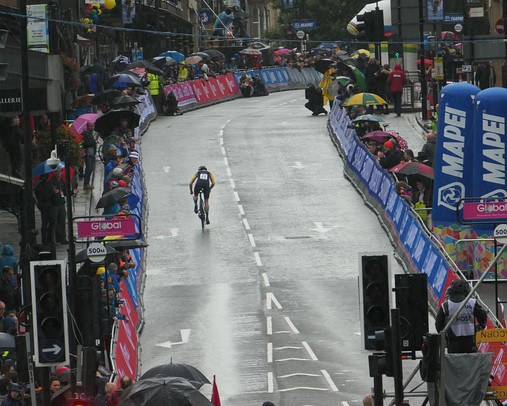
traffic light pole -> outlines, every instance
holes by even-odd
[[[395,405],[401,405],[404,400],[403,373],[402,365],[401,350],[400,323],[400,309],[391,309],[391,342],[393,369],[394,386],[395,396]]]
[[[421,78],[421,94],[422,116],[422,120],[428,120],[427,107],[427,86],[424,61],[425,57],[424,44],[424,22],[423,5],[423,1],[419,0],[419,54]]]

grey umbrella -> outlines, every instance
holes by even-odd
[[[117,97],[113,100],[112,105],[113,108],[122,108],[131,107],[141,103],[138,99],[130,95],[124,95]]]
[[[16,348],[15,342],[15,338],[11,334],[5,333],[1,332],[3,333],[0,333],[0,348],[4,349],[15,348]]]
[[[171,359],[171,363],[156,366],[145,372],[141,377],[141,379],[147,379],[155,377],[179,377],[187,379],[194,386],[199,389],[204,384],[209,384],[211,383],[203,373],[195,367],[191,365],[182,363],[173,363]]]

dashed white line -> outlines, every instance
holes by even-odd
[[[225,127],[225,125],[224,125],[222,126],[221,127],[221,128],[219,132],[219,136],[222,137],[223,137],[224,131],[223,131]]]
[[[264,286],[269,288],[270,284],[268,277],[266,273],[262,273],[262,277],[264,281]]]
[[[222,155],[224,155],[225,157],[226,153],[225,149],[222,145],[221,149]]]
[[[268,343],[267,346],[267,361],[268,363],[272,363],[273,361],[273,345],[272,343]]]
[[[223,137],[220,137],[219,141],[220,143],[220,145],[224,145],[224,142]]]
[[[224,163],[227,167],[229,165],[227,157],[224,157]]]
[[[257,266],[261,267],[263,265],[259,254],[258,252],[254,252],[254,255]]]
[[[267,335],[272,335],[272,318],[271,316],[267,316],[266,318],[267,328],[266,326],[267,331]]]
[[[236,201],[239,202],[240,200],[239,195],[235,190],[233,193]]]
[[[243,218],[243,223],[246,230],[250,230],[250,227],[248,222],[246,218]]]
[[[227,175],[230,177],[232,177],[232,173],[229,166],[227,166],[226,169]]]
[[[312,360],[317,361],[318,359],[313,351],[310,347],[307,342],[303,341],[302,344],[305,348],[309,354],[312,359]]]
[[[255,241],[253,236],[252,234],[248,234],[248,236],[250,243],[252,247],[256,247]]]
[[[245,215],[245,213],[243,207],[243,206],[238,204],[239,211],[241,215]],[[239,201],[239,197],[238,195],[237,201]]]
[[[233,189],[235,189],[235,183],[233,179],[231,177],[230,182],[230,187]]]
[[[273,393],[274,389],[274,383],[273,374],[272,372],[268,372],[267,376],[268,386],[268,393]]]
[[[329,384],[332,390],[336,392],[340,391],[338,389],[331,378],[331,377],[327,371],[325,370],[321,370],[322,373]]]
[[[287,323],[291,329],[294,333],[298,334],[300,333],[298,329],[296,327],[292,322],[289,317],[286,316],[285,319]]]
[[[276,307],[280,310],[282,309],[282,307],[272,292],[267,292],[266,295],[267,309],[270,310],[272,309],[272,303],[274,303]]]

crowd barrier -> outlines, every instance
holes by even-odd
[[[345,109],[341,108],[335,103],[329,117],[328,127],[330,135],[344,161],[344,174],[360,192],[368,205],[374,210],[390,237],[395,250],[410,273],[426,273],[428,277],[428,295],[430,306],[437,312],[441,302],[445,300],[445,292],[450,283],[458,277],[439,245],[410,209],[405,200],[397,194],[392,176],[384,169],[378,163],[356,135],[354,129],[348,127],[351,123]],[[491,374],[496,382],[505,386],[507,382],[506,369],[504,365],[507,361],[507,346],[503,343],[480,343],[479,352],[494,352],[494,363]],[[488,328],[493,328],[494,324],[488,320]]]
[[[301,88],[305,86],[309,83],[318,83],[323,75],[311,68],[304,68],[300,70],[293,68],[271,68],[259,70],[251,70],[212,77],[168,85],[163,88],[165,97],[169,92],[173,92],[178,100],[178,105],[181,111],[189,110],[232,99],[242,97],[240,91],[239,85],[241,76],[246,73],[251,77],[259,75],[266,87],[270,92],[295,88]]]
[[[128,321],[120,320],[115,322],[113,327],[111,349],[111,357],[113,373],[116,378],[128,375],[132,377],[137,377],[139,368],[139,338],[143,323],[143,310],[141,294],[144,288],[145,268],[145,256],[142,248],[130,249],[130,254],[136,264],[135,268],[130,269],[129,277],[121,281],[120,285],[121,291],[119,296],[123,303],[122,314],[127,315]],[[164,87],[165,96],[172,91],[176,96],[179,102],[179,107],[183,110],[188,110],[241,97],[239,86],[239,79],[243,73],[219,75],[215,78],[202,79],[169,85]],[[317,83],[322,75],[311,68],[301,70],[289,68],[272,68],[274,69],[253,70],[246,73],[251,76],[260,75],[269,91],[281,90],[304,87],[309,83]],[[148,93],[139,97],[141,103],[136,106],[136,112],[141,115],[139,127],[135,128],[135,138],[140,137],[148,128],[150,123],[157,115],[152,98]],[[137,205],[130,210],[144,221],[147,217],[147,211],[145,202],[144,181],[142,167],[142,160],[135,170],[135,175],[132,182],[132,192],[137,198]],[[144,226],[140,225],[144,236]]]

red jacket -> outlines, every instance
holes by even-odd
[[[390,89],[392,93],[400,93],[403,91],[403,87],[406,83],[406,77],[405,73],[402,69],[400,64],[396,64],[394,68],[390,73],[387,80],[389,85],[390,85]]]

